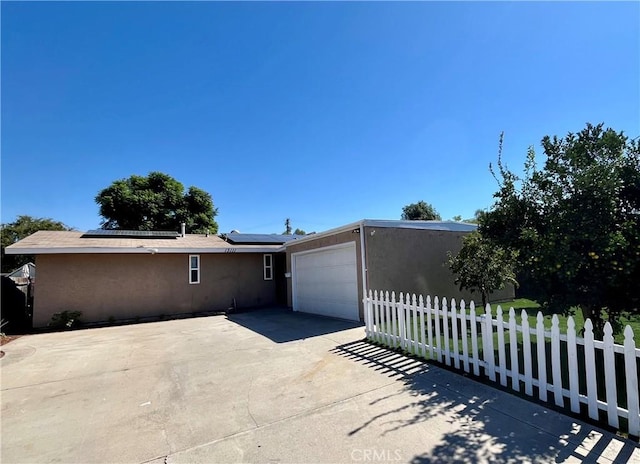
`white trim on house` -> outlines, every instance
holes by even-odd
[[[368,270],[366,264],[366,246],[365,239],[364,220],[360,227],[360,234],[361,266],[362,281],[361,288],[363,299],[367,297],[368,293]],[[364,301],[363,306],[364,308]]]
[[[200,255],[194,254],[190,254],[189,257],[189,284],[200,284]],[[196,258],[196,266],[194,267],[192,263],[194,258]],[[196,279],[193,279],[193,272],[196,271]]]
[[[266,280],[273,280],[273,255],[271,254],[264,254],[263,257],[263,279]],[[269,262],[267,265],[267,257]]]
[[[319,233],[312,234],[287,242],[282,245],[282,249],[301,243],[359,228],[363,231],[364,227],[396,228],[405,229],[438,230],[456,232],[470,232],[477,229],[477,225],[473,224],[451,221],[420,221],[398,220],[380,220],[365,219]]]
[[[154,246],[133,248],[123,247],[65,247],[45,248],[35,247],[31,248],[23,247],[16,248],[6,247],[5,254],[35,255],[42,254],[105,254],[109,253],[126,254],[154,254],[158,253],[185,254],[191,253],[202,254],[258,253],[274,253],[281,249],[281,245],[273,246],[258,246],[246,245],[244,246],[232,246],[224,248],[220,247],[216,248],[170,248],[152,247]]]
[[[356,229],[362,226],[363,221],[359,221],[350,224],[318,233],[310,234],[294,240],[291,240],[282,245],[282,250],[289,246],[293,246],[297,244],[336,234]]]

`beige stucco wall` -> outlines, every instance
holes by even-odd
[[[66,310],[73,311],[82,311],[82,320],[86,322],[106,321],[110,318],[120,319],[225,309],[231,305],[234,297],[238,308],[275,304],[275,280],[263,281],[263,254],[201,254],[201,272],[199,284],[189,284],[189,263],[187,254],[58,254],[37,256],[38,275],[35,287],[34,306],[34,327],[46,327],[54,313]]]
[[[472,294],[466,291],[460,291],[455,282],[455,277],[446,264],[448,251],[457,254],[462,245],[463,232],[435,231],[429,230],[371,227],[365,227],[367,279],[369,289],[400,292],[459,299],[463,298],[468,302],[472,300],[481,303],[481,297],[477,292]],[[511,287],[491,295],[494,301],[513,298],[515,290]]]
[[[359,311],[362,320],[364,312],[362,300],[363,299],[362,290],[362,276],[360,234],[351,231],[347,231],[328,236],[320,237],[316,239],[290,245],[286,249],[286,271],[291,274],[291,255],[295,253],[336,245],[353,242],[356,244],[357,276]],[[287,278],[287,305],[292,308],[292,278]]]

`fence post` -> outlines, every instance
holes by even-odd
[[[489,380],[496,382],[495,361],[495,357],[493,343],[493,329],[491,309],[490,305],[487,303],[485,310],[485,318],[482,327],[483,353],[486,368],[488,371]]]
[[[434,323],[435,327],[436,347],[437,361],[442,362],[441,338],[440,331],[440,320],[439,301],[438,297],[434,297]]]
[[[615,361],[613,331],[610,323],[606,321],[604,329],[603,345],[605,381],[607,407],[608,421],[609,425],[616,428],[619,428],[619,422],[617,408],[616,372]]]
[[[594,350],[594,344],[593,325],[591,320],[587,319],[584,324],[584,348],[586,375],[586,380],[588,407],[588,414],[591,419],[595,420],[599,420],[599,415],[597,402],[598,400],[596,376],[596,366]]]
[[[560,348],[560,342],[559,319],[556,313],[552,316],[551,337],[551,353],[552,373],[552,377],[554,397],[554,401],[557,406],[564,407],[564,400],[562,390],[561,363],[560,358],[561,353]]]
[[[540,400],[547,402],[548,394],[547,374],[546,365],[546,337],[544,327],[544,319],[542,313],[540,310],[537,314],[536,335],[538,370],[539,391],[538,392]]]
[[[449,312],[446,298],[442,298],[441,302],[442,306],[443,336],[444,334],[443,341],[444,347],[445,361],[446,365],[451,366],[449,335]]]
[[[576,413],[580,413],[579,396],[579,391],[578,368],[577,357],[576,338],[575,323],[573,317],[569,315],[567,322],[567,354],[568,358],[569,380],[570,402],[570,407],[572,412]]]
[[[386,342],[387,346],[394,346],[392,342],[392,332],[393,326],[390,312],[389,303],[390,301],[389,296],[389,292],[385,291],[383,303],[385,315],[385,321],[386,325],[385,330]]]
[[[452,333],[453,345],[453,353],[454,367],[458,370],[460,367],[459,350],[459,346],[457,324],[457,319],[458,315],[456,307],[456,301],[452,297],[450,305],[450,312]]]
[[[533,396],[532,368],[530,328],[527,311],[523,309],[521,313],[523,340],[523,358],[525,382],[525,393],[530,396]]]
[[[520,381],[519,364],[517,342],[517,328],[515,312],[514,308],[512,306],[509,311],[509,335],[510,351],[511,361],[510,365],[512,381],[512,388],[516,391],[520,391]]]
[[[398,343],[397,334],[397,310],[395,293],[393,290],[391,294],[391,298],[390,307],[391,311],[392,331],[391,330],[392,338],[392,345],[394,348],[397,347],[397,341]]]
[[[433,328],[432,319],[433,321],[432,312],[432,303],[431,296],[427,295],[427,330],[429,350],[430,359],[433,360],[434,358],[433,332]]]
[[[628,421],[629,434],[638,437],[640,434],[640,417],[639,396],[637,370],[634,336],[632,328],[627,325],[624,331],[624,347],[625,369],[627,397]]]
[[[467,321],[466,306],[464,300],[460,300],[460,305],[461,335],[462,346],[464,369],[466,373],[470,372],[470,368],[468,346],[467,325]]]
[[[474,373],[477,377],[480,375],[479,364],[479,355],[477,337],[477,322],[475,306],[474,300],[470,302],[470,317],[471,331],[472,353],[472,358],[474,369]],[[482,325],[481,328],[482,331]]]
[[[503,312],[500,304],[497,308],[497,324],[498,346],[498,367],[500,375],[500,385],[507,387],[506,362],[505,348],[504,333],[504,325]]]
[[[426,359],[426,351],[425,328],[424,311],[425,309],[423,296],[419,295],[419,303],[420,325],[420,330],[421,338],[420,338],[422,345],[422,357]]]
[[[366,338],[368,339],[372,338],[372,317],[370,313],[371,307],[371,297],[372,299],[371,291],[369,291],[369,295],[364,297],[363,299],[365,323]]]
[[[399,296],[399,300],[396,304],[397,309],[398,313],[398,329],[400,340],[400,347],[404,350],[406,347],[406,332],[405,315],[404,298],[404,294],[401,292]]]
[[[411,312],[413,315],[413,354],[416,355],[418,354],[419,339],[418,336],[419,332],[418,331],[418,321],[417,300],[416,295],[417,294],[413,293],[411,303]]]
[[[378,293],[376,289],[374,292],[374,303],[373,307],[374,317],[374,339],[377,343],[382,341],[382,324],[380,314],[380,305]]]

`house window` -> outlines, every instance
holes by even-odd
[[[273,268],[272,255],[270,254],[266,254],[262,257],[265,259],[263,261],[264,265],[263,270],[264,268],[263,276],[264,274],[264,280],[272,280],[273,278]]]
[[[200,284],[200,255],[189,255],[189,284]]]

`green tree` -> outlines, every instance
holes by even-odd
[[[499,184],[499,190],[495,194],[496,202],[490,211],[481,216],[480,229],[483,236],[506,248],[519,251],[519,273],[532,285],[533,297],[553,311],[568,313],[572,307],[580,307],[585,318],[591,319],[600,334],[604,324],[603,311],[615,329],[619,328],[617,321],[622,312],[637,312],[639,308],[639,294],[635,287],[640,280],[640,152],[638,143],[609,128],[587,124],[586,128],[577,134],[571,133],[563,138],[545,136],[542,141],[545,157],[544,165],[538,170],[533,149],[529,148],[523,177],[516,175],[502,164],[502,134],[500,138],[497,173],[491,169]]]
[[[461,290],[465,289],[473,292],[478,291],[481,295],[483,307],[486,305],[492,292],[503,289],[508,284],[517,285],[515,270],[515,265],[517,258],[517,252],[505,249],[484,238],[477,230],[463,237],[463,247],[455,257],[448,252],[448,263],[451,270],[456,276],[456,282]]]
[[[116,180],[108,187],[99,192],[95,199],[100,208],[99,214],[105,219],[101,225],[106,229],[143,230],[179,230],[180,224],[184,222],[189,233],[203,233],[208,231],[214,235],[218,230],[218,225],[215,220],[218,210],[214,207],[211,195],[203,190],[193,186],[185,193],[183,184],[168,175],[158,172],[152,172],[147,176],[133,175],[126,179]]]
[[[285,221],[285,230],[283,233],[283,235],[290,235],[292,234],[292,230],[291,223],[289,218],[286,218]]]
[[[37,218],[26,215],[19,215],[14,222],[0,225],[2,264],[1,266],[2,272],[9,272],[29,262],[34,260],[34,256],[24,255],[5,255],[5,248],[10,245],[40,230],[47,230],[60,231],[71,230],[73,229],[61,222],[48,218]]]
[[[297,227],[293,233],[295,235],[306,235],[306,232],[303,230]]]
[[[423,201],[418,201],[420,202],[410,204],[403,207],[402,211],[401,220],[442,220],[440,215],[431,204],[429,204]]]

